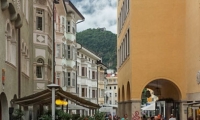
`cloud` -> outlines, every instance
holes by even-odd
[[[106,30],[108,30],[114,33],[117,33],[116,23],[117,17],[116,0],[71,0],[76,7],[83,15],[85,17],[85,21],[81,23],[80,22],[77,26],[78,31],[82,31],[89,28],[104,28],[105,26]]]

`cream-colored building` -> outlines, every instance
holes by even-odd
[[[186,120],[188,116],[196,117],[195,115],[187,115],[187,102],[196,101],[200,100],[199,96],[200,92],[200,87],[196,81],[198,72],[200,68],[199,57],[199,46],[200,16],[199,18],[200,10],[199,6],[200,0],[156,0],[152,1],[134,0],[118,0],[117,10],[118,22],[118,38],[117,42],[118,58],[118,75],[119,111],[119,115],[122,116],[126,113],[128,114],[129,118],[134,117],[141,116],[140,112],[141,96],[142,90],[145,88],[149,88],[155,91],[160,89],[161,93],[159,96],[159,100],[172,101],[173,105],[167,105],[165,117],[168,119],[172,112],[179,120]],[[162,110],[157,112],[162,113]]]

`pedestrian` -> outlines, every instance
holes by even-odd
[[[176,119],[173,115],[172,113],[170,116],[170,119],[168,120],[176,120]]]
[[[147,120],[146,116],[144,115],[143,114],[142,120]]]
[[[120,120],[128,120],[128,115],[126,113],[123,118]]]

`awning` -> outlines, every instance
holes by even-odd
[[[149,105],[142,108],[140,108],[144,111],[149,111],[147,110],[151,111],[149,110],[155,110],[155,103],[153,103]]]
[[[68,104],[68,109],[71,110],[85,110],[86,108],[79,105],[72,104]]]
[[[48,89],[44,90],[40,92],[38,92],[34,94],[17,99],[13,100],[14,103],[23,106],[40,105],[48,105],[52,103],[52,94],[51,89]],[[77,104],[78,105],[88,108],[93,109],[100,108],[100,106],[99,105],[86,100],[75,95],[71,93],[65,91],[64,92],[60,86],[57,90],[56,88],[55,98],[58,99],[67,99]]]

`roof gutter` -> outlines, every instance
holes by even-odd
[[[85,21],[85,19],[82,20],[78,22],[75,23],[78,24]]]

